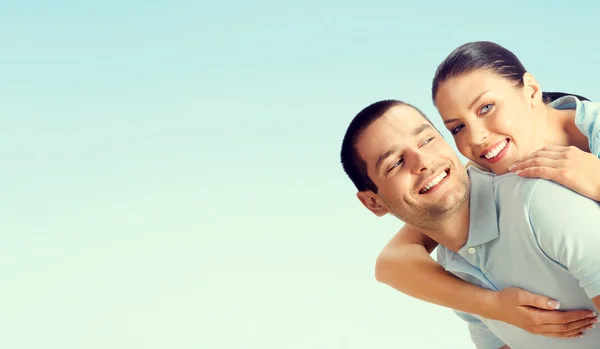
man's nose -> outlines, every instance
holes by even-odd
[[[433,158],[430,154],[426,154],[422,152],[417,150],[410,155],[411,159],[408,161],[412,161],[413,165],[412,166],[412,172],[415,174],[421,174],[422,172],[430,170],[432,167],[433,162]]]

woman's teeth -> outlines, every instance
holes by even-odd
[[[503,141],[490,151],[484,155],[486,159],[490,159],[495,157],[505,148],[508,143],[505,139],[504,141]]]

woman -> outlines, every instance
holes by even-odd
[[[533,75],[527,72],[516,56],[507,49],[491,42],[472,42],[457,48],[438,67],[432,85],[432,98],[447,128],[452,134],[460,152],[477,166],[501,175],[511,170],[522,176],[546,178],[560,183],[596,201],[600,201],[600,159],[600,123],[594,123],[600,108],[600,104],[591,103],[582,97],[562,94],[543,94]],[[535,296],[520,289],[506,289],[500,292],[493,292],[462,281],[446,271],[428,256],[438,244],[406,224],[382,252],[377,261],[377,279],[409,295],[425,301],[509,323],[531,332],[554,337],[578,337],[597,320],[592,312],[575,313],[567,325],[552,320],[541,326],[532,318],[545,311],[531,312],[530,306],[548,310],[555,309],[560,305],[557,301],[541,297],[543,304],[533,303],[524,298]]]

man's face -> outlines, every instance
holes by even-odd
[[[438,221],[461,207],[467,201],[469,193],[469,180],[465,169],[456,154],[435,129],[413,108],[401,105],[393,107],[365,129],[358,139],[356,146],[357,152],[366,164],[368,175],[377,187],[379,192],[364,191],[357,194],[364,205],[378,216],[391,213],[405,222],[423,228],[433,228]]]

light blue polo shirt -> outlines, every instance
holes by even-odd
[[[497,290],[512,286],[518,287],[559,300],[563,309],[596,309],[590,299],[600,295],[600,204],[551,181],[523,178],[511,173],[499,177],[471,167],[467,170],[471,180],[470,231],[467,243],[456,253],[438,246],[438,262],[447,270],[467,281],[485,288]],[[465,313],[457,312],[459,316],[468,322],[471,338],[478,348],[499,348],[506,344],[513,349],[593,348],[600,348],[600,327],[586,332],[583,338],[558,339],[531,334],[507,323],[496,321]],[[560,109],[576,109],[576,123],[581,132],[588,136],[593,154],[600,154],[600,123],[595,123],[600,111],[600,104],[580,101],[569,95],[554,102],[553,107]]]

